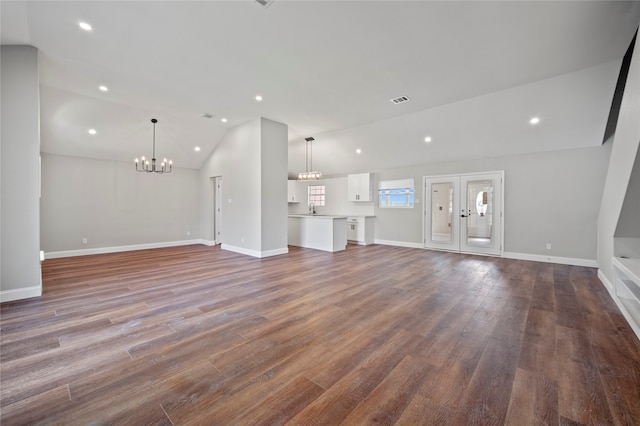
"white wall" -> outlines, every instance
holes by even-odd
[[[597,252],[596,235],[598,211],[610,149],[610,144],[599,147],[490,158],[470,161],[432,164],[384,171],[375,174],[377,180],[414,178],[416,183],[416,204],[414,209],[385,209],[375,208],[376,222],[376,239],[406,243],[412,245],[423,246],[423,230],[422,219],[424,191],[421,186],[423,176],[505,170],[505,176],[505,252],[532,255],[595,261]],[[552,243],[552,250],[546,250],[546,243]]]
[[[599,274],[604,283],[609,286],[613,281],[612,258],[614,254],[614,236],[622,210],[634,163],[640,143],[640,43],[636,42],[629,70],[615,133],[613,137],[611,156],[602,198],[601,199],[598,221],[598,256]]]
[[[221,175],[223,180],[222,199],[222,248],[258,257],[266,256],[287,251],[286,239],[287,155],[287,125],[260,118],[229,129],[218,146],[199,171],[200,195],[201,199],[200,210],[201,235],[203,239],[213,240],[213,185],[210,178]]]
[[[638,149],[630,178],[628,184],[623,204],[621,210],[614,237],[619,238],[631,238],[640,239],[640,149]],[[640,257],[640,251],[633,254],[633,257]],[[631,255],[627,254],[628,258]]]
[[[30,46],[1,46],[1,53],[1,146],[1,164],[0,168],[1,182],[0,232],[1,236],[0,261],[0,301],[5,301],[37,296],[42,293],[40,259],[39,159],[40,147],[38,50]]]
[[[62,252],[134,245],[167,243],[195,239],[200,233],[198,217],[198,174],[197,170],[174,167],[172,173],[163,175],[136,172],[132,162],[107,161],[42,153],[42,205],[41,209],[42,247],[49,256]],[[82,239],[87,238],[87,244],[83,244]]]
[[[288,129],[286,125],[262,118],[261,123],[261,231],[261,252],[266,253],[286,249],[288,240],[287,235],[288,231],[287,222],[287,189]]]

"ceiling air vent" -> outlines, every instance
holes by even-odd
[[[395,104],[398,104],[406,102],[410,100],[407,96],[402,96],[395,98],[391,99],[391,102]]]
[[[276,0],[255,0],[256,2],[266,8],[267,8]]]

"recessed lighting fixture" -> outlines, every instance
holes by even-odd
[[[540,121],[539,117],[534,117],[529,120],[530,125],[531,124],[534,125],[539,123]]]
[[[90,129],[89,128],[88,133],[92,135],[96,135],[97,133],[98,132],[94,129]]]
[[[432,139],[430,136],[428,136],[424,138],[424,142],[429,143],[433,140]]]
[[[225,118],[221,118],[221,122],[223,123],[227,123],[228,120]]]
[[[86,31],[90,31],[92,30],[92,26],[89,24],[85,22],[79,22],[78,24],[80,28]]]
[[[194,146],[194,151],[197,152],[198,152],[202,149],[198,146],[196,146],[195,148]]]
[[[107,92],[109,90],[107,86],[101,85],[98,87],[100,91]]]
[[[356,148],[356,153],[359,154],[363,153],[362,152],[362,150],[358,148],[357,150]]]
[[[261,102],[263,99],[264,98],[260,95],[256,95],[255,98],[256,101]]]

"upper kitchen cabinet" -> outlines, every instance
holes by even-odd
[[[300,183],[296,180],[288,180],[288,186],[287,197],[288,203],[295,203],[306,202],[306,192],[302,190],[304,190],[307,186]]]
[[[363,202],[369,202],[373,201],[373,195],[372,191],[373,185],[373,175],[370,173],[362,173],[358,174],[352,174],[348,175],[348,201]]]

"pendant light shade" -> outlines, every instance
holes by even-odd
[[[305,168],[305,172],[300,172],[298,175],[298,180],[304,180],[306,181],[311,180],[318,180],[322,179],[322,173],[319,171],[310,171],[310,169],[313,170],[312,163],[312,144],[315,139],[313,137],[305,138],[306,146],[306,154],[305,161],[306,159]]]

